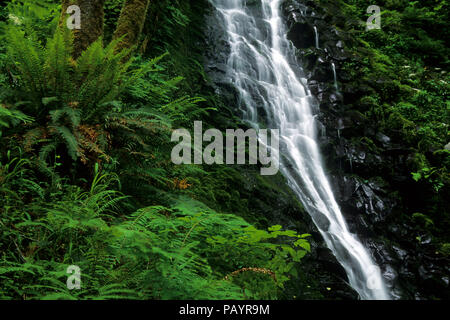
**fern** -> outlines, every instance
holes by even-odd
[[[243,299],[242,287],[246,287],[256,297],[274,298],[286,279],[286,273],[292,269],[293,263],[278,265],[287,261],[279,258],[289,254],[293,261],[299,261],[299,253],[308,251],[294,249],[296,244],[275,244],[269,240],[281,237],[288,237],[304,241],[304,237],[290,231],[282,231],[280,227],[271,228],[269,232],[256,229],[237,216],[219,214],[199,202],[186,198],[179,198],[172,207],[154,206],[141,209],[127,216],[120,216],[121,204],[127,198],[110,188],[118,182],[116,175],[102,174],[97,166],[95,176],[88,191],[83,191],[76,187],[67,187],[60,200],[34,207],[34,212],[40,212],[40,218],[27,217],[15,225],[21,235],[31,239],[39,239],[39,249],[26,249],[24,241],[19,239],[19,234],[13,234],[19,254],[26,261],[18,262],[0,261],[0,279],[5,285],[1,298],[19,296],[29,299],[188,299]],[[82,270],[82,290],[74,292],[65,287],[65,270],[69,264],[77,264]],[[256,278],[246,273],[238,276],[226,277],[242,265],[273,271],[276,275],[276,284],[271,276]],[[22,285],[21,289],[16,288],[13,282],[7,280],[14,276]],[[9,226],[2,221],[2,226]]]
[[[44,69],[45,61],[43,55],[43,50],[40,44],[25,36],[18,28],[12,27],[6,30],[6,38],[8,42],[8,54],[20,75],[20,81],[25,92],[29,92],[32,99],[36,102],[42,97],[44,96],[45,89],[44,87],[46,82]]]
[[[0,138],[2,133],[1,128],[4,127],[8,128],[12,126],[15,126],[22,122],[26,124],[33,122],[33,118],[26,115],[20,111],[19,110],[11,109],[6,108],[4,105],[0,105]]]
[[[54,37],[48,41],[47,45],[44,51],[44,58],[45,64],[43,70],[47,76],[47,83],[46,81],[49,96],[55,96],[61,101],[67,101],[69,94],[75,90],[74,85],[71,80],[71,77],[73,73],[72,48],[72,37],[70,33],[66,32],[56,32]]]

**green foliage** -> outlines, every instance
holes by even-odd
[[[15,206],[19,206],[23,203],[23,199],[28,196],[42,198],[44,193],[42,189],[37,182],[33,181],[32,176],[32,172],[30,169],[30,161],[26,159],[21,158],[20,151],[18,156],[14,156],[14,153],[9,150],[7,150],[4,160],[0,158],[0,193],[1,197],[0,204],[7,211],[14,208]]]
[[[6,22],[0,22],[0,26],[3,28],[8,28],[8,26],[14,25],[19,28],[30,38],[41,40],[45,40],[47,36],[50,36],[53,32],[57,24],[59,17],[59,10],[58,1],[52,0],[10,0],[4,9],[7,14],[7,18]]]
[[[148,137],[154,136],[159,127],[165,130],[171,126],[171,121],[181,122],[189,119],[186,115],[190,112],[192,117],[200,113],[204,114],[207,110],[195,108],[197,103],[203,100],[199,98],[182,97],[170,102],[170,94],[175,90],[180,78],[166,79],[159,75],[162,69],[156,65],[164,56],[139,64],[131,65],[132,61],[123,62],[124,57],[128,55],[127,49],[117,54],[114,49],[117,41],[112,42],[103,49],[101,38],[93,44],[75,61],[71,58],[72,42],[68,33],[56,32],[53,38],[49,40],[44,49],[38,42],[24,37],[23,33],[14,27],[7,30],[7,38],[9,42],[8,52],[18,74],[18,89],[21,94],[27,93],[22,104],[24,112],[34,115],[39,121],[25,133],[25,145],[28,149],[37,144],[41,145],[41,161],[46,162],[49,155],[61,145],[65,145],[68,155],[75,161],[79,159],[86,164],[90,157],[109,159],[106,154],[107,138],[112,135],[96,125],[103,124],[110,130],[116,129],[121,131],[120,140],[127,140],[127,144],[134,143],[129,147],[138,152],[147,147],[145,134],[137,135],[136,130],[151,132]],[[140,103],[133,106],[123,106],[116,98],[124,91],[128,92],[129,98]],[[46,119],[48,121],[45,127],[39,125]],[[145,101],[151,101],[152,105],[143,105]]]
[[[426,228],[433,226],[434,224],[433,220],[426,215],[425,215],[421,213],[414,213],[412,217],[413,217],[413,219],[420,223],[422,223],[425,227]]]
[[[437,192],[444,186],[443,177],[440,176],[446,173],[442,172],[439,172],[438,168],[434,168],[424,167],[418,172],[413,172],[412,175],[413,179],[417,182],[423,179],[432,185],[433,189]],[[443,171],[442,168],[440,171]]]
[[[56,32],[53,38],[47,42],[45,48],[38,42],[26,37],[19,29],[11,27],[6,32],[6,38],[8,42],[8,53],[18,74],[20,89],[29,93],[29,99],[35,103],[34,108],[39,109],[48,104],[50,96],[53,102],[57,102],[81,109],[83,113],[83,117],[92,118],[94,113],[101,112],[101,105],[112,100],[120,93],[120,87],[126,87],[125,81],[132,78],[126,74],[129,64],[120,62],[129,52],[125,51],[118,53],[113,52],[117,41],[111,43],[104,49],[101,38],[93,44],[75,61],[72,58],[72,40],[69,32]]]
[[[440,249],[440,252],[444,254],[444,255],[448,257],[449,255],[450,257],[450,243],[446,243],[442,244],[442,245]]]
[[[382,1],[378,4],[382,9],[382,30],[364,31],[364,23],[368,16],[366,12],[367,2],[358,0],[340,1],[345,16],[351,15],[359,18],[358,33],[354,35],[351,50],[355,57],[351,62],[344,64],[344,69],[350,73],[353,79],[362,79],[372,87],[371,91],[360,98],[359,104],[364,107],[367,118],[379,121],[380,125],[379,130],[388,134],[398,143],[405,144],[428,158],[419,168],[410,168],[415,181],[426,180],[430,189],[434,192],[441,191],[448,180],[448,167],[444,165],[446,161],[441,161],[435,155],[436,150],[441,150],[449,142],[448,127],[450,120],[450,112],[448,100],[450,76],[446,70],[448,66],[449,49],[445,42],[448,37],[447,23],[449,6],[447,1]],[[357,22],[351,21],[354,27]]]
[[[151,2],[149,7],[147,21],[144,27],[144,32],[149,35],[148,43],[146,47],[148,52],[154,55],[159,55],[165,52],[170,52],[170,60],[166,61],[167,68],[171,74],[182,76],[185,80],[181,85],[182,90],[189,95],[193,95],[202,92],[203,86],[207,81],[202,62],[203,60],[203,44],[198,43],[203,37],[204,24],[203,17],[205,10],[205,2],[199,1],[162,0]]]
[[[279,183],[252,176],[251,170],[218,167],[174,166],[170,160],[170,135],[173,128],[192,126],[193,120],[203,120],[210,125],[230,127],[237,124],[227,107],[208,85],[202,62],[204,19],[207,1],[151,0],[139,55],[126,62],[129,52],[115,50],[116,42],[110,42],[123,0],[106,0],[105,36],[91,45],[76,61],[72,57],[72,40],[69,33],[55,32],[59,11],[58,0],[11,0],[1,14],[0,71],[0,271],[0,299],[280,299],[291,283],[308,276],[298,274],[298,264],[311,248],[306,235],[284,229],[279,225],[267,228],[269,218],[262,214],[274,209],[267,202],[278,202]],[[332,8],[333,24],[343,29],[344,39],[352,34],[355,41],[347,43],[356,59],[351,59],[343,65],[350,78],[371,86],[356,103],[360,117],[379,122],[381,131],[412,150],[412,157],[405,160],[410,164],[411,184],[422,190],[428,203],[408,216],[420,229],[443,235],[448,229],[448,215],[444,209],[448,192],[450,153],[442,148],[448,143],[449,106],[448,101],[448,6],[447,1],[382,1],[382,31],[364,32],[367,0],[317,0],[322,6]],[[79,265],[82,273],[82,290],[69,291],[66,285],[68,265]],[[368,138],[356,139],[366,147],[378,151],[378,142]],[[441,254],[449,255],[448,239],[438,239]],[[256,227],[235,214],[258,223]],[[259,212],[252,205],[265,206]]]
[[[1,242],[2,249],[14,244],[11,250],[4,250],[0,260],[1,298],[50,299],[138,299],[207,299],[276,298],[289,275],[295,274],[295,266],[310,248],[304,236],[292,231],[282,231],[280,226],[275,226],[266,231],[256,229],[242,219],[232,215],[219,214],[200,203],[186,198],[181,199],[171,207],[155,206],[143,208],[127,216],[119,215],[121,204],[126,198],[110,187],[117,183],[117,177],[97,172],[88,191],[83,191],[79,187],[66,185],[64,191],[53,197],[52,202],[34,201],[22,207],[11,208],[8,215],[0,214],[2,232],[7,239]],[[66,271],[68,265],[78,265],[82,272],[82,291],[69,291],[65,285]],[[276,277],[266,274],[257,278],[251,273],[239,275],[238,279],[226,275],[240,268],[249,266],[267,270]],[[26,170],[20,164],[6,170],[12,175],[25,174]],[[292,241],[272,241],[278,238],[293,239]]]
[[[190,190],[194,183],[199,186],[208,177],[207,188],[222,185],[221,177],[213,177],[201,166],[174,166],[170,160],[172,128],[183,126],[189,128],[194,120],[205,118],[215,111],[209,99],[197,96],[205,81],[201,60],[201,47],[191,57],[193,33],[201,29],[197,4],[170,0],[151,3],[142,54],[147,46],[156,58],[137,56],[127,61],[128,51],[115,51],[116,42],[109,42],[123,1],[106,0],[105,36],[94,43],[75,61],[72,57],[72,39],[70,33],[55,30],[59,9],[56,1],[11,1],[6,10],[13,18],[1,23],[0,70],[0,235],[0,299],[276,299],[281,297],[288,282],[297,277],[298,263],[310,249],[307,236],[284,230],[279,226],[258,229],[235,214],[222,214],[203,204],[204,196]],[[81,290],[69,290],[66,285],[67,269],[71,264],[81,267]]]
[[[106,0],[104,6],[104,13],[105,15],[104,19],[105,23],[105,39],[109,41],[110,41],[113,35],[113,33],[117,24],[124,1],[122,0]]]
[[[26,123],[34,121],[31,117],[27,116],[21,112],[17,110],[11,109],[9,109],[4,106],[0,105],[0,129],[3,127],[10,128],[8,127],[14,126],[20,123],[21,122]],[[0,130],[0,138],[1,136],[2,131]]]

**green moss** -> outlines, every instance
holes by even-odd
[[[445,243],[441,245],[440,252],[446,256],[450,256],[450,243]]]
[[[132,48],[137,44],[143,28],[150,0],[125,0],[118,22],[117,28],[114,34],[114,39],[122,39],[117,46],[117,50],[120,51],[123,49],[128,49]]]

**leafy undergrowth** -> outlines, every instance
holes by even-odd
[[[121,206],[128,198],[113,188],[119,181],[116,175],[97,172],[88,190],[83,190],[77,186],[64,184],[59,192],[45,196],[46,190],[33,180],[28,161],[15,158],[0,168],[7,174],[1,184],[2,204],[1,228],[3,236],[0,245],[3,250],[0,265],[1,299],[190,299],[275,299],[290,276],[295,276],[295,264],[311,249],[306,239],[309,235],[300,235],[292,231],[282,231],[280,226],[271,227],[267,231],[259,230],[235,215],[217,213],[201,203],[188,198],[175,199],[172,207],[156,206],[145,207],[127,215],[121,214]],[[69,290],[66,285],[67,275],[66,270],[71,265],[77,265],[81,271],[81,290]],[[24,195],[32,196],[33,200],[25,204],[22,199]],[[286,241],[273,241],[281,238]]]
[[[170,160],[172,128],[192,126],[193,121],[206,117],[215,109],[206,103],[207,98],[196,96],[198,87],[174,73],[202,75],[196,59],[181,64],[181,52],[170,55],[164,51],[175,48],[175,44],[160,43],[156,50],[160,56],[152,59],[141,53],[124,63],[129,51],[116,52],[114,42],[104,45],[102,38],[95,42],[74,61],[72,57],[72,35],[56,29],[57,2],[50,0],[34,1],[12,1],[1,11],[0,85],[0,299],[276,299],[282,295],[284,286],[289,279],[297,277],[298,263],[310,249],[306,234],[300,235],[293,231],[285,231],[280,225],[258,229],[237,215],[220,213],[203,204],[199,185],[208,176],[208,185],[221,185],[220,177],[214,178],[199,165],[174,167]],[[185,28],[188,21],[178,8],[167,4],[161,22],[163,32],[170,35],[176,27]],[[67,267],[77,265],[81,272],[81,290],[69,290],[66,281],[68,277]],[[108,28],[117,20],[117,1],[107,1],[107,7],[115,9],[107,15],[105,39],[112,33]],[[160,40],[149,39],[155,45]],[[213,194],[225,193],[218,189]]]

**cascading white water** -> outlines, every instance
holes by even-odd
[[[315,45],[318,50],[320,48],[319,43],[319,35],[318,30],[316,26],[314,26],[315,38]]]
[[[350,233],[325,174],[316,138],[316,129],[315,116],[313,112],[314,100],[306,86],[306,79],[300,75],[301,70],[294,60],[294,48],[286,36],[286,31],[280,13],[281,0],[260,0],[251,2],[244,0],[210,0],[217,10],[217,15],[226,29],[231,52],[228,60],[227,75],[239,92],[245,119],[258,129],[258,121],[265,123],[268,127],[280,129],[280,140],[281,146],[280,169],[287,179],[290,186],[298,196],[311,216],[325,241],[347,273],[350,285],[359,293],[361,299],[390,299],[379,268],[375,266],[368,252],[354,235]]]
[[[340,90],[338,88],[337,76],[335,63],[333,61],[332,65],[332,69],[334,78],[334,85],[336,89],[336,91]]]

